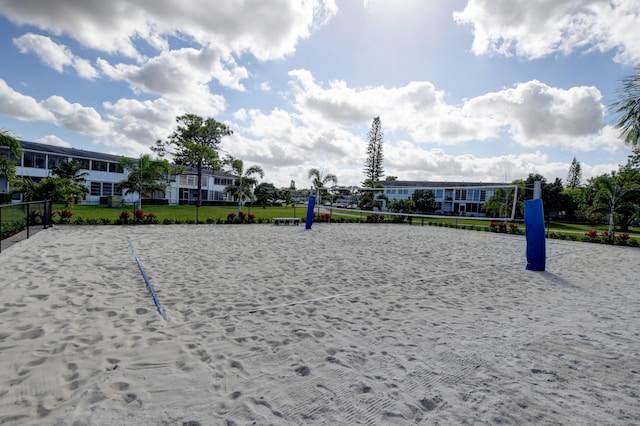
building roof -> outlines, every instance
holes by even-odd
[[[118,160],[126,156],[103,153],[94,151],[89,151],[73,148],[62,147],[39,143],[23,141],[20,141],[23,150],[42,153],[59,155],[61,156],[106,161],[118,162]],[[234,178],[235,176],[229,173],[219,170],[203,169],[203,174]],[[196,169],[188,166],[183,174],[196,174]]]
[[[33,151],[38,152],[78,158],[102,160],[105,161],[116,161],[125,156],[102,153],[93,151],[89,151],[73,148],[62,147],[32,142],[20,141],[23,150]]]
[[[419,188],[455,188],[478,187],[503,187],[512,186],[514,185],[506,183],[478,182],[463,182],[441,181],[401,181],[397,180],[395,181],[380,181],[379,183],[386,187]]]

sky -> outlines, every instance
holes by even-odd
[[[574,156],[581,164],[583,180],[617,169],[631,153],[614,127],[616,116],[609,106],[619,97],[620,80],[634,74],[640,62],[640,2],[636,0],[82,0],[0,0],[0,126],[22,140],[135,157],[148,153],[157,140],[166,140],[176,128],[176,116],[191,113],[227,124],[234,133],[223,139],[221,150],[243,160],[245,167],[260,165],[265,173],[263,180],[280,187],[310,188],[309,168],[336,175],[340,186],[360,185],[364,178],[367,138],[374,117],[380,116],[383,134],[384,174],[402,180],[488,182],[510,182],[538,172],[548,180],[565,179]]]

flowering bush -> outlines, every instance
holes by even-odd
[[[585,235],[593,239],[597,238],[598,234],[598,231],[596,230],[589,230]]]
[[[498,225],[499,232],[506,232],[506,228],[507,226],[505,222],[500,222]]]
[[[248,221],[251,223],[255,222],[256,216],[255,214],[250,213],[246,216],[248,217]]]
[[[386,221],[384,215],[375,213],[372,214],[367,216],[366,220],[367,222],[378,223]]]
[[[73,215],[71,211],[67,210],[63,210],[58,212],[57,212],[59,216],[59,223],[70,223],[70,220]]]
[[[151,223],[154,224],[158,223],[157,216],[157,215],[152,212],[149,212],[146,216],[145,218],[147,223]]]
[[[514,223],[511,223],[509,224],[510,232],[515,234],[518,233],[519,233],[519,229],[518,225]]]
[[[244,222],[247,216],[247,213],[243,212],[245,211],[240,211],[238,214],[239,223],[240,222]]]
[[[124,224],[129,223],[130,217],[130,212],[125,210],[120,213],[118,218],[116,222],[116,224]]]
[[[233,223],[236,217],[236,213],[234,212],[232,212],[227,214],[227,223]]]
[[[492,232],[496,232],[497,230],[498,223],[494,221],[492,221],[491,223],[490,221],[489,227]]]
[[[145,214],[142,209],[138,209],[134,211],[134,218],[136,222],[140,222],[145,219]]]

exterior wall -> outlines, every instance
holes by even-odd
[[[407,184],[393,185],[393,182],[385,182],[384,194],[389,198],[389,202],[396,200],[407,200],[412,198],[416,190],[434,191],[436,207],[436,213],[461,215],[470,216],[485,216],[482,207],[495,193],[498,188],[505,187],[511,187],[511,185],[501,184],[488,185],[477,183],[469,183],[464,186],[458,186],[454,183],[432,186],[417,185],[413,186]]]
[[[50,147],[44,144],[28,143],[23,143],[23,153],[17,165],[16,169],[18,177],[28,177],[38,180],[51,175],[51,169],[61,161],[74,159],[80,162],[84,168],[80,171],[88,173],[85,177],[88,192],[83,202],[89,204],[98,204],[101,198],[113,195],[119,195],[125,203],[133,203],[138,201],[138,193],[125,194],[121,191],[116,191],[116,185],[127,178],[127,173],[120,170],[117,164],[119,156],[76,150],[68,148]],[[195,175],[189,174],[169,177],[167,189],[164,194],[157,194],[158,198],[167,199],[169,204],[176,205],[182,202],[194,203],[197,198],[197,180]],[[203,176],[202,184],[203,200],[231,201],[232,197],[224,193],[225,186],[233,182],[233,177],[219,172],[213,175],[207,171]],[[0,192],[7,192],[11,189],[5,179],[0,179]]]

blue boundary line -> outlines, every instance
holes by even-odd
[[[142,275],[151,294],[155,304],[159,313],[165,321],[168,321],[166,314],[163,309],[157,296],[151,283],[141,262],[138,255],[136,250],[130,238],[128,236],[127,238],[130,246],[133,252],[134,256]]]

